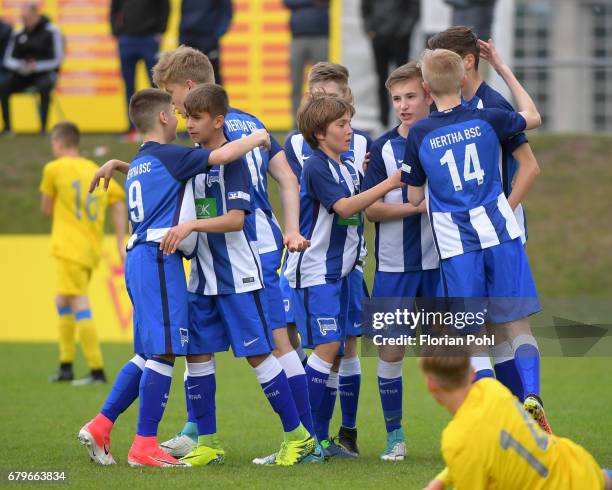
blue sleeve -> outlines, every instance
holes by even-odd
[[[271,147],[269,151],[269,158],[272,159],[275,155],[281,151],[283,151],[283,148],[278,142],[272,135],[270,135],[271,145]]]
[[[192,148],[175,145],[169,145],[169,148],[164,152],[162,161],[169,172],[177,181],[185,182],[191,178],[199,174],[206,173],[208,168],[208,163],[211,151],[203,148]]]
[[[528,140],[524,132],[520,132],[514,136],[509,139],[502,142],[502,146],[504,150],[507,154],[511,154],[519,147],[524,144],[528,142]],[[487,104],[487,107],[495,108],[504,110],[509,111],[515,112],[515,108],[503,97],[500,95],[498,93],[494,100],[492,105]]]
[[[526,121],[522,115],[517,112],[491,108],[492,109],[483,109],[479,111],[482,118],[491,124],[501,142],[509,139],[524,131],[526,128]]]
[[[529,142],[524,132],[520,132],[520,133],[501,143],[504,150],[507,154],[511,154],[517,149],[524,144]]]
[[[348,197],[344,189],[334,178],[328,166],[328,163],[318,159],[312,161],[312,157],[305,164],[303,172],[303,181],[306,187],[307,194],[321,203],[330,214],[334,212],[333,207],[336,202],[343,198]]]
[[[291,145],[291,140],[292,134],[290,134],[285,141],[285,145],[284,148],[288,163],[291,169],[296,176],[299,182],[301,177],[302,171],[302,166],[301,166],[292,144]]]
[[[377,144],[372,146],[370,153],[370,161],[367,167],[362,187],[363,191],[369,189],[377,185],[387,178],[386,166],[382,157],[382,146]]]
[[[247,164],[242,158],[233,162],[226,166],[224,170],[224,175],[225,195],[227,206],[227,210],[234,209],[244,210],[249,214],[252,208],[251,203],[250,187],[251,188],[250,176]]]
[[[401,168],[401,181],[406,184],[412,186],[419,187],[424,185],[427,179],[426,175],[419,158],[419,151],[420,141],[415,133],[411,131],[408,136],[404,158],[404,162]]]

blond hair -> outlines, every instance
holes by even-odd
[[[350,100],[352,104],[353,96],[348,84],[349,76],[349,70],[343,65],[325,61],[323,62],[319,62],[313,65],[308,75],[308,83],[309,91],[313,92],[314,86],[320,83],[333,82],[337,83],[340,89],[343,93],[342,95],[348,102]]]
[[[422,72],[420,66],[415,62],[409,62],[393,70],[387,79],[385,85],[385,86],[389,92],[394,84],[416,79],[422,81],[423,79]]]
[[[471,354],[468,348],[456,346],[451,347],[445,346],[439,346],[435,347],[426,347],[421,354],[419,362],[420,367],[424,374],[431,376],[442,389],[450,391],[468,385],[471,381],[470,375],[471,371]]]
[[[173,83],[184,84],[188,79],[197,84],[208,83],[214,83],[214,71],[211,62],[205,54],[193,48],[182,45],[175,49],[162,53],[152,71],[153,81],[160,88],[165,88],[168,84]]]
[[[196,114],[207,113],[213,118],[220,115],[225,116],[229,109],[229,100],[226,91],[220,86],[213,83],[207,83],[198,86],[189,91],[184,103],[187,115],[192,115]]]
[[[462,81],[465,75],[465,69],[462,59],[458,54],[446,49],[436,49],[434,50],[426,50],[421,60],[421,68],[424,80],[429,86],[433,95],[441,96],[445,95],[458,94],[461,90]]]
[[[154,129],[157,122],[159,113],[164,112],[170,112],[173,110],[171,96],[167,93],[159,89],[149,88],[137,92],[131,97],[129,105],[129,116],[131,121],[139,132],[144,133]]]
[[[65,121],[56,124],[52,129],[51,134],[52,140],[61,141],[65,148],[78,148],[80,141],[80,132],[78,127],[76,124],[69,121]]]
[[[322,93],[307,93],[304,98],[297,114],[297,123],[298,129],[312,149],[319,148],[319,142],[316,137],[317,132],[325,134],[329,125],[333,122],[341,118],[348,112],[351,118],[354,114],[354,108],[350,103],[343,99],[336,96],[329,95]]]

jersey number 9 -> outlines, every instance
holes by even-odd
[[[128,201],[130,218],[133,223],[138,223],[144,221],[144,210],[143,206],[142,197],[141,185],[139,181],[135,179],[130,185],[128,191]]]

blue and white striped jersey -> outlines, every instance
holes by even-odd
[[[349,218],[342,218],[334,212],[333,206],[339,199],[355,195],[357,191],[348,167],[329,158],[320,150],[315,150],[304,164],[300,185],[300,233],[311,242],[311,246],[303,252],[289,253],[285,275],[291,287],[304,288],[338,280],[347,275],[353,270],[359,258],[359,252],[362,239],[362,218],[360,212]]]
[[[412,127],[408,137],[402,170],[402,181],[413,186],[421,186],[427,184],[426,197],[436,244],[440,257],[444,259],[472,251],[484,249],[520,237],[521,231],[503,192],[499,168],[501,163],[501,143],[523,131],[527,125],[521,114],[495,109],[470,109],[462,104],[443,112],[434,112],[427,118],[418,122]]]
[[[261,289],[263,282],[253,223],[245,218],[243,230],[225,233],[198,233],[197,258],[191,261],[191,268],[188,286],[190,292],[208,295],[233,294]],[[222,215],[233,209],[245,210],[247,217],[251,210],[250,179],[247,163],[241,159],[228,165],[210,167],[208,173],[196,176],[193,183],[197,215],[198,219],[207,219]]]
[[[363,177],[363,163],[366,153],[370,151],[372,141],[368,134],[358,129],[353,129],[353,133],[349,150],[341,155],[342,160],[349,168],[358,192],[361,185],[361,181]],[[294,130],[287,137],[285,141],[285,151],[289,165],[300,182],[304,162],[312,155],[313,151],[300,133]],[[360,256],[360,262],[364,259],[367,254],[367,250],[365,240],[362,240]],[[361,232],[363,235],[363,215],[362,218],[362,228]],[[361,269],[361,263],[356,266]]]
[[[210,150],[153,142],[145,142],[130,165],[125,185],[130,221],[133,233],[128,242],[127,249],[144,242],[161,242],[169,228],[183,221],[195,218],[195,210],[191,186],[186,185],[187,181],[198,174],[207,172]],[[178,249],[189,256],[195,247],[196,238],[194,233],[184,240]]]
[[[383,272],[403,272],[436,269],[439,265],[438,255],[433,240],[433,236],[428,215],[425,213],[409,216],[403,219],[375,223],[375,246],[376,270]],[[370,160],[365,176],[363,188],[367,189],[372,188],[392,175],[402,166],[406,144],[406,139],[399,134],[396,127],[375,140],[370,151]],[[387,193],[383,198],[383,202],[391,204],[408,203],[407,186]]]
[[[258,249],[260,254],[278,250],[283,248],[283,234],[279,223],[274,214],[269,200],[267,175],[269,162],[282,148],[275,139],[271,137],[272,146],[269,152],[256,148],[245,155],[250,174],[252,186],[251,190],[253,211],[247,218],[254,224]],[[231,107],[225,118],[224,132],[228,140],[232,141],[245,136],[258,129],[266,129],[261,121],[252,115]]]
[[[519,146],[529,142],[524,132],[522,132],[507,140],[502,143],[502,157],[500,170],[502,179],[502,184],[505,195],[508,197],[512,191],[512,185],[514,177],[518,169],[518,163],[512,154]],[[477,90],[474,97],[469,101],[465,102],[468,107],[480,109],[485,108],[495,108],[510,111],[515,110],[511,104],[498,92],[485,82],[483,81]],[[514,213],[522,233],[521,239],[524,244],[528,238],[525,212],[521,203],[515,208]]]

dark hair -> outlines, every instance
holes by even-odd
[[[478,43],[478,37],[472,28],[465,26],[453,26],[429,38],[426,46],[430,49],[446,49],[454,52],[458,54],[463,58],[471,53],[475,59],[474,65],[477,70],[479,64],[480,50]]]
[[[129,116],[131,121],[139,132],[144,133],[154,129],[157,119],[159,113],[165,111],[172,110],[172,102],[171,95],[159,89],[149,88],[137,92],[131,97],[129,105]]]
[[[322,93],[307,93],[303,99],[297,115],[297,123],[298,129],[312,149],[319,148],[319,143],[316,137],[316,133],[321,133],[325,134],[328,127],[332,122],[339,119],[348,112],[352,118],[355,112],[352,105],[345,100],[338,97]]]
[[[56,124],[52,129],[51,134],[51,139],[61,141],[65,147],[72,148],[78,148],[80,141],[80,133],[79,129],[76,124],[68,121],[64,121]]]
[[[190,90],[184,102],[186,114],[191,115],[203,113],[208,113],[212,118],[220,115],[225,116],[229,109],[229,101],[228,96],[224,88],[213,83],[207,83],[198,86]]]

